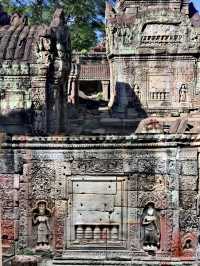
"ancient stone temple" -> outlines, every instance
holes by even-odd
[[[116,90],[120,92],[118,94],[124,104],[123,108],[127,108],[127,87],[131,88],[134,92],[136,100],[139,102],[147,113],[160,113],[171,114],[175,112],[183,113],[185,109],[195,109],[199,106],[196,102],[196,95],[198,95],[199,85],[198,81],[199,73],[199,63],[196,55],[199,50],[199,41],[198,37],[199,29],[191,27],[191,22],[188,16],[188,7],[186,1],[142,1],[119,1],[116,9],[114,10],[108,6],[107,19],[107,50],[110,61],[111,77],[111,83],[117,85],[113,87],[112,95],[116,94]],[[114,101],[114,96],[110,99],[110,106]]]
[[[43,25],[39,26],[29,26],[26,17],[15,14],[11,17],[11,24],[0,28],[0,121],[0,128],[10,134],[36,134],[43,135],[49,132],[53,133],[60,132],[64,124],[64,113],[65,108],[64,97],[64,90],[70,68],[70,42],[66,27],[64,25],[64,18],[61,10],[57,10],[50,26]]]
[[[38,266],[69,265],[106,265],[143,265],[199,265],[200,205],[199,161],[200,141],[200,95],[200,28],[190,19],[187,1],[175,0],[118,1],[114,7],[106,5],[107,57],[93,53],[71,63],[70,42],[62,11],[57,9],[50,26],[28,26],[26,18],[15,15],[11,18],[11,25],[0,28],[0,93],[1,129],[5,132],[0,151],[0,189],[3,251],[5,257],[15,254],[16,265],[20,265],[20,259],[30,259],[22,255],[32,255]],[[109,64],[109,73],[100,75],[99,69],[106,69]],[[102,81],[107,81],[107,87],[103,86]],[[98,84],[96,91],[94,84]]]

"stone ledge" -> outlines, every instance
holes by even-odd
[[[143,147],[176,147],[180,145],[184,145],[189,146],[196,147],[200,146],[200,134],[133,134],[128,136],[117,136],[113,135],[99,136],[61,136],[41,137],[19,136],[8,137],[6,142],[2,143],[2,148],[20,148],[47,148],[45,149],[53,148],[64,149],[87,148],[125,148],[134,147],[138,148]]]

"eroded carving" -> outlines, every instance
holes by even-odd
[[[186,85],[184,84],[182,84],[179,90],[179,102],[186,102],[187,100],[187,94],[188,90]]]
[[[144,209],[142,217],[142,237],[143,249],[148,252],[155,252],[160,246],[160,219],[158,213],[155,208],[153,203],[149,203]]]
[[[51,216],[51,212],[50,209],[47,208],[47,202],[42,200],[37,202],[37,206],[34,208],[32,212],[33,216],[33,223],[36,227],[37,225],[37,244],[36,249],[39,250],[45,250],[50,249],[50,243],[51,231],[50,227],[49,220]]]

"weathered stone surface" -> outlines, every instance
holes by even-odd
[[[2,41],[0,45],[1,46],[0,59],[1,63],[0,68],[0,119],[1,129],[12,134],[39,134],[43,135],[49,133],[57,132],[61,131],[61,120],[65,118],[60,116],[61,110],[60,105],[64,106],[63,101],[64,88],[70,69],[70,49],[69,36],[67,28],[64,24],[64,15],[62,10],[56,10],[51,25],[28,26],[27,18],[16,13],[11,17],[11,25],[7,25],[1,28]]]
[[[152,265],[188,265],[193,263],[198,247],[200,203],[199,164],[199,131],[199,67],[199,28],[193,27],[188,15],[185,1],[126,1],[117,1],[115,8],[108,7],[106,12],[107,50],[108,59],[103,55],[95,55],[79,56],[81,67],[73,63],[67,88],[66,84],[70,68],[70,48],[68,32],[64,25],[64,17],[61,10],[57,10],[50,26],[30,26],[18,15],[13,15],[19,23],[10,31],[11,26],[1,28],[2,32],[0,55],[0,126],[7,132],[24,135],[9,137],[2,145],[0,157],[0,192],[3,240],[3,248],[9,248],[15,243],[17,249],[45,250],[63,254],[64,264],[83,265],[87,258],[87,265]],[[91,78],[98,88],[96,77],[102,81],[99,89],[89,87]],[[110,83],[104,78],[110,68]],[[102,258],[101,262],[93,259],[98,257]],[[93,64],[95,60],[102,63]],[[65,136],[59,135],[65,131]]]
[[[82,194],[80,193],[95,194],[101,194],[102,196],[102,192],[105,195],[115,195],[117,191],[115,190],[117,189],[116,185],[116,181],[117,181],[116,177],[100,177],[98,181],[98,177],[94,178],[95,177],[85,177],[85,176],[81,178],[73,178],[73,193],[77,193]]]
[[[35,247],[37,240],[37,232],[32,224],[32,211],[39,200],[47,200],[53,216],[50,220],[50,227],[52,231],[52,238],[50,242],[53,249],[60,250],[65,246],[81,248],[85,245],[100,246],[105,244],[105,239],[112,236],[108,245],[115,246],[115,245],[124,246],[136,255],[143,250],[142,242],[142,229],[141,222],[143,212],[148,204],[154,204],[159,216],[161,227],[160,231],[161,240],[159,252],[168,254],[172,251],[177,255],[179,228],[179,222],[181,233],[197,230],[197,195],[198,178],[194,175],[180,175],[180,169],[186,169],[185,160],[169,160],[169,153],[162,151],[162,160],[157,156],[150,155],[148,146],[143,145],[146,152],[139,154],[138,150],[127,151],[119,150],[115,165],[124,165],[131,156],[136,163],[135,173],[128,173],[120,168],[120,172],[116,173],[119,169],[109,168],[103,168],[103,164],[96,160],[88,168],[88,161],[92,162],[92,157],[96,156],[97,152],[81,148],[80,153],[72,151],[67,152],[68,158],[77,157],[81,163],[81,168],[75,168],[74,160],[60,161],[51,156],[43,161],[40,156],[44,153],[44,149],[38,149],[33,158],[31,152],[22,152],[23,156],[19,155],[23,163],[23,176],[18,174],[8,175],[3,175],[1,184],[5,183],[7,191],[12,190],[11,198],[4,197],[4,219],[13,221],[16,225],[14,236],[20,247]],[[109,158],[111,153],[110,149],[102,150],[104,158]],[[82,169],[88,169],[89,173],[85,174]],[[63,148],[58,154],[66,153]],[[52,147],[49,153],[53,154],[54,150]],[[189,163],[189,172],[193,168]],[[191,160],[192,164],[196,165],[194,160]],[[29,155],[26,160],[25,154]],[[77,171],[75,176],[72,172]]]
[[[190,190],[194,191],[196,190],[198,185],[198,181],[197,176],[181,176],[180,179],[180,190],[187,191],[185,190],[190,191],[192,191]]]
[[[181,207],[186,210],[191,209],[195,210],[197,207],[197,192],[195,191],[188,190],[186,191],[180,191],[180,207]]]
[[[112,211],[114,207],[115,200],[114,196],[112,196],[104,194],[102,198],[102,193],[101,195],[91,194],[83,195],[75,193],[77,194],[75,197],[74,202],[73,200],[74,208],[78,211],[100,211],[104,209],[106,213],[107,212]]]
[[[3,175],[3,173],[7,174],[11,174],[15,172],[14,167],[14,161],[13,154],[10,150],[10,152],[7,150],[6,154],[5,152],[0,154],[1,163],[0,166],[0,171]]]
[[[183,161],[182,166],[182,175],[186,175],[197,176],[197,161],[192,161],[186,160],[188,161]]]
[[[180,226],[181,230],[186,232],[197,231],[198,229],[198,216],[197,218],[195,210],[181,210],[180,213]]]

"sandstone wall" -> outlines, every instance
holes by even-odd
[[[143,247],[142,219],[145,208],[150,203],[154,204],[160,226],[160,243],[156,252],[158,260],[162,257],[181,257],[194,258],[197,251],[199,203],[199,183],[198,148],[187,143],[190,137],[183,136],[181,141],[177,136],[169,136],[167,141],[155,135],[150,142],[147,136],[137,136],[122,138],[73,138],[29,138],[23,139],[15,138],[3,145],[1,153],[1,197],[3,204],[3,245],[5,250],[15,242],[18,249],[30,248],[34,250],[37,245],[37,226],[33,224],[33,211],[39,201],[46,201],[51,214],[49,220],[51,235],[49,243],[52,250],[57,251],[76,249],[92,249],[97,250],[108,247],[112,249],[125,250],[131,256],[148,257],[148,251]],[[12,145],[12,150],[8,147]]]

